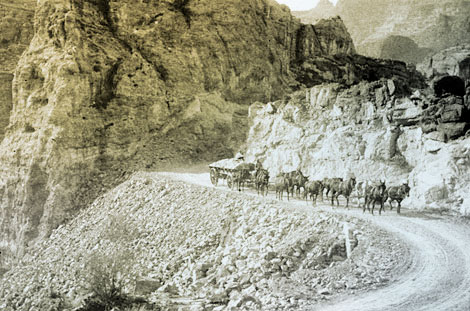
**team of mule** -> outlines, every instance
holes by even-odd
[[[401,185],[387,187],[385,181],[374,182],[368,181],[357,181],[355,177],[351,177],[346,179],[336,177],[319,180],[312,180],[299,169],[292,171],[279,173],[270,181],[269,171],[263,168],[259,160],[256,164],[242,165],[240,169],[236,169],[230,172],[227,176],[227,183],[230,188],[242,191],[244,187],[250,184],[256,188],[258,195],[265,196],[268,192],[270,187],[275,191],[277,199],[282,200],[285,192],[288,200],[293,197],[302,198],[306,201],[311,200],[313,205],[317,205],[318,196],[323,202],[325,198],[330,202],[332,206],[340,206],[339,197],[344,197],[346,202],[344,207],[349,208],[351,198],[355,197],[358,206],[362,207],[364,213],[367,209],[373,215],[376,205],[379,206],[379,214],[383,213],[387,200],[392,210],[393,208],[393,201],[397,202],[397,213],[401,213],[401,202],[409,195],[410,187],[405,183]],[[218,173],[211,171],[211,179],[218,179]]]

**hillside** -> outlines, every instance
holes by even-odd
[[[303,202],[297,207],[273,200],[236,192],[187,184],[153,173],[137,173],[128,180],[99,198],[88,208],[67,224],[58,228],[50,237],[30,250],[20,263],[4,276],[9,282],[0,282],[0,308],[5,311],[54,310],[77,310],[93,292],[89,290],[92,272],[100,270],[99,280],[111,277],[105,266],[113,263],[119,266],[113,271],[123,279],[125,293],[143,296],[155,304],[151,310],[177,310],[212,310],[251,309],[262,306],[262,310],[284,310],[299,309],[333,297],[339,293],[358,292],[365,288],[383,286],[402,272],[408,263],[404,258],[408,251],[407,247],[393,237],[367,222],[353,218],[314,210]],[[344,224],[348,225],[353,248],[350,259],[346,258]],[[379,261],[379,265],[369,265],[373,261]]]

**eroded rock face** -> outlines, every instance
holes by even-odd
[[[9,118],[12,107],[12,86],[13,74],[7,73],[0,73],[0,142],[3,138],[5,129],[9,123]]]
[[[17,1],[0,0],[0,71],[5,72],[13,72],[22,53],[28,46],[33,36],[33,28],[34,12],[36,1],[34,0],[15,0]]]
[[[429,79],[437,78],[448,75],[453,75],[458,76],[465,81],[470,81],[470,44],[464,44],[446,49],[430,56],[417,65],[417,69],[425,75]]]
[[[399,185],[405,182],[409,183],[412,192],[404,205],[414,208],[433,208],[452,209],[468,216],[470,198],[468,187],[470,172],[470,138],[463,137],[470,124],[463,116],[462,98],[450,96],[436,100],[431,90],[426,89],[411,95],[398,91],[401,82],[386,79],[371,83],[364,82],[349,88],[336,84],[326,84],[293,94],[287,101],[277,101],[252,111],[253,125],[250,130],[247,146],[247,160],[253,162],[260,158],[264,167],[268,168],[271,176],[299,169],[313,180],[336,177],[348,178],[354,176],[359,181],[373,181],[386,180],[386,186]],[[423,116],[435,108],[439,110],[438,114],[431,113],[434,128],[426,130],[422,123]]]
[[[341,20],[323,22],[317,34],[312,27],[307,28],[291,15],[287,7],[265,0],[235,1],[116,1],[40,0],[37,5],[34,39],[18,63],[13,84],[13,106],[8,129],[0,147],[1,244],[10,247],[14,253],[21,255],[25,243],[48,235],[51,229],[65,221],[103,192],[122,180],[130,172],[145,169],[157,169],[166,163],[185,163],[203,160],[209,161],[229,156],[244,141],[247,129],[248,105],[255,101],[267,101],[278,98],[304,84],[311,85],[334,79],[328,72],[321,72],[318,81],[304,81],[297,75],[304,62],[335,65],[330,57],[334,54],[347,55],[354,52],[354,47]],[[343,62],[342,73],[354,80],[355,72],[349,70],[350,59]]]
[[[13,1],[0,0],[0,93],[0,142],[3,138],[5,129],[8,125],[10,113],[12,108],[12,88],[13,72],[20,57],[29,44],[33,35],[33,24],[34,8],[36,4],[36,0],[23,0]]]

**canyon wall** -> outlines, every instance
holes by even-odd
[[[33,35],[34,8],[37,1],[26,0],[10,1],[0,0],[0,142],[3,138],[5,129],[8,125],[10,113],[12,108],[12,87],[13,73],[20,56],[27,47]]]

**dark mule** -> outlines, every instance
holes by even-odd
[[[268,190],[269,180],[269,172],[265,169],[261,168],[256,171],[255,176],[255,182],[258,195],[261,193],[263,196],[267,194]]]
[[[323,185],[321,181],[307,181],[305,185],[304,197],[307,202],[308,200],[308,194],[312,200],[312,205],[316,205],[316,202],[318,195],[322,194],[323,190]]]
[[[383,182],[381,181],[379,185],[371,186],[373,185],[368,185],[365,190],[365,203],[363,208],[363,212],[365,212],[366,207],[373,214],[374,209],[377,202],[380,204],[379,214],[380,216],[383,209],[384,211],[384,204],[387,199],[387,195],[386,186],[384,180]],[[372,209],[370,209],[370,205],[372,202]]]
[[[298,173],[296,177],[294,179],[294,185],[296,189],[297,195],[299,198],[300,196],[300,189],[303,188],[305,193],[306,188],[305,186],[308,181],[308,177],[303,175],[299,170]]]
[[[325,195],[328,201],[328,194],[331,192],[332,188],[333,187],[343,181],[343,179],[341,178],[324,178],[322,182],[325,190],[326,188],[326,193]],[[323,199],[323,192],[322,194],[322,201]]]
[[[401,205],[401,201],[406,197],[409,195],[410,189],[409,184],[405,183],[399,186],[393,186],[387,189],[387,196],[390,204],[390,208],[392,211],[393,207],[392,202],[396,200],[398,204],[397,208],[397,212],[398,214],[400,213]]]
[[[284,175],[286,174],[281,173],[274,178],[274,187],[276,194],[276,198],[282,200],[283,195],[283,191],[286,189],[288,201],[289,199],[289,179]]]
[[[354,177],[344,181],[332,185],[331,189],[332,193],[331,203],[333,207],[334,205],[334,199],[336,199],[337,203],[338,207],[339,206],[339,202],[338,198],[341,194],[342,195],[346,198],[346,206],[348,209],[349,203],[349,198],[354,188],[356,183],[356,179]]]
[[[241,191],[246,181],[249,177],[249,171],[244,169],[238,169],[240,170],[235,170],[232,175],[232,189],[236,187],[239,190],[237,191]]]

